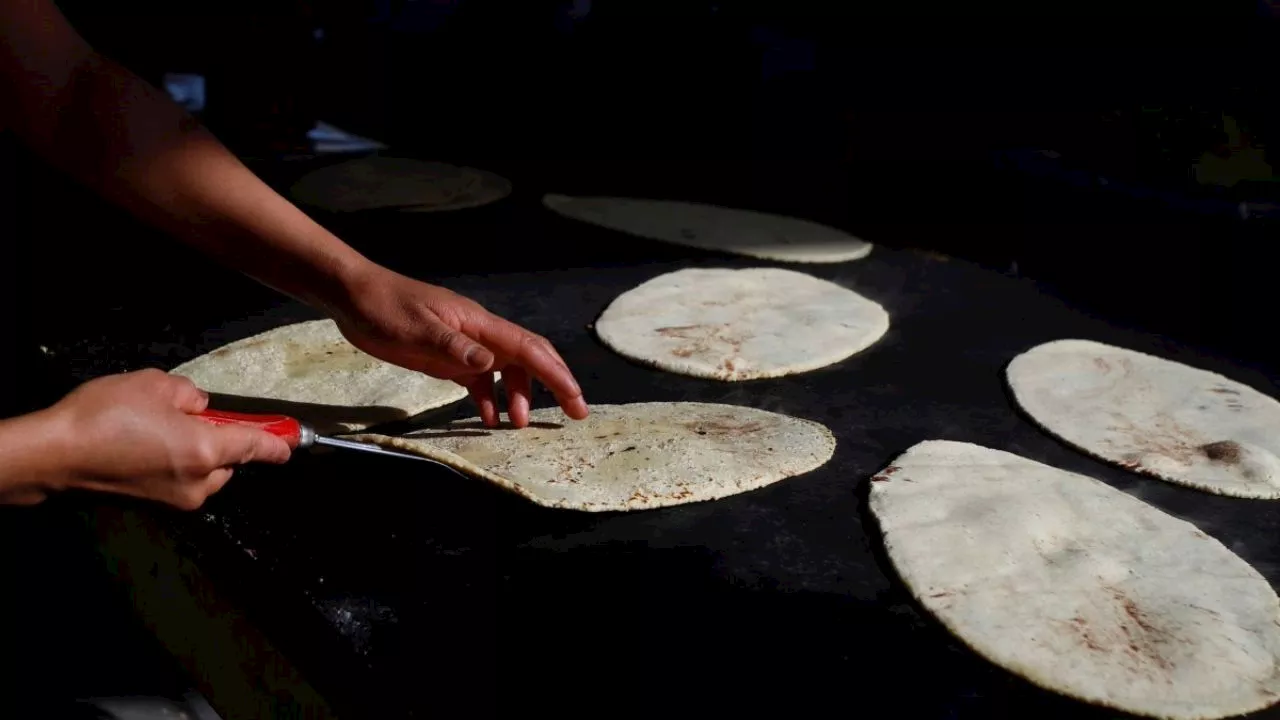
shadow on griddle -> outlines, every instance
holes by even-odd
[[[401,421],[407,418],[407,413],[398,408],[378,406],[352,407],[297,402],[236,395],[210,393],[209,408],[232,412],[288,415],[310,425],[321,434],[345,432],[345,423],[371,427]]]
[[[980,656],[944,627],[909,591],[887,553],[883,540],[883,531],[869,505],[870,479],[858,484],[856,491],[864,527],[867,531],[872,557],[892,584],[892,589],[877,599],[891,613],[908,619],[912,632],[920,638],[919,644],[932,659],[921,658],[915,661],[943,665],[935,670],[941,674],[918,675],[949,684],[944,712],[937,717],[956,718],[1024,718],[1076,720],[1098,720],[1137,717],[1120,711],[1091,705],[1042,688]]]

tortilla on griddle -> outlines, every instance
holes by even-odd
[[[381,423],[406,419],[424,411],[454,403],[466,397],[468,392],[457,383],[438,379],[379,360],[358,349],[345,339],[333,320],[317,320],[285,326],[232,343],[175,367],[170,373],[187,377],[208,393],[235,397],[212,403],[217,409],[287,413],[311,424],[321,433],[362,430]]]
[[[835,263],[855,260],[868,256],[873,245],[843,231],[806,220],[751,211],[678,201],[608,197],[574,197],[548,193],[542,200],[545,207],[565,217],[646,238],[678,245],[763,259],[799,263]]]
[[[597,333],[605,345],[627,358],[674,373],[730,381],[777,377],[800,373],[835,364],[873,345],[889,328],[889,315],[879,304],[839,285],[793,270],[754,268],[750,269],[685,269],[656,277],[617,297],[594,324]]]
[[[753,490],[822,466],[834,453],[835,439],[827,428],[814,422],[752,408],[718,404],[657,402],[620,405],[593,405],[588,419],[571,421],[557,407],[533,410],[528,428],[486,428],[477,417],[400,437],[365,434],[351,438],[423,455],[490,482],[543,506],[584,511],[637,510],[706,501]]]
[[[930,441],[917,444],[871,480],[870,507],[881,527],[889,558],[914,597],[969,647],[992,662],[1044,688],[1092,703],[1144,716],[1182,720],[1221,718],[1266,708],[1280,700],[1280,601],[1266,579],[1240,557],[1190,524],[1092,478],[1059,470],[1012,454],[965,443]]]
[[[1094,456],[1167,481],[1222,495],[1259,499],[1280,499],[1280,402],[1249,387],[1216,374],[1138,352],[1083,340],[1060,340],[1040,345],[1016,357],[1007,368],[1007,377],[1017,403],[1047,431]]]
[[[455,210],[487,204],[504,198],[511,193],[511,183],[493,174],[469,168],[396,157],[371,156],[338,163],[310,172],[291,187],[291,197],[300,203],[332,212],[354,212],[379,209],[398,209],[416,212]]]

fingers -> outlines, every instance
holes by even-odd
[[[194,382],[185,377],[172,375],[158,370],[149,369],[138,372],[154,378],[160,392],[166,394],[175,408],[189,414],[198,414],[206,409],[209,401],[208,394],[196,386]]]
[[[503,380],[508,400],[507,406],[509,419],[516,428],[522,428],[528,426],[532,395],[531,381],[528,373],[522,368],[512,365],[504,369]]]
[[[288,444],[282,439],[262,430],[239,425],[212,426],[197,420],[212,439],[213,446],[208,459],[210,468],[222,468],[254,462],[261,462],[277,464],[286,462],[292,454]]]
[[[500,419],[494,395],[494,378],[492,373],[485,372],[463,383],[478,408],[481,419],[487,427],[497,427]]]
[[[437,320],[431,320],[426,332],[428,341],[436,350],[452,359],[469,372],[478,373],[490,370],[495,360],[493,352],[463,333]]]
[[[566,364],[547,340],[505,320],[491,315],[484,321],[477,324],[475,335],[479,341],[499,354],[511,359],[512,364],[503,369],[504,377],[509,376],[513,366],[518,366],[545,386],[555,395],[559,404],[568,416],[575,419],[584,419],[588,414],[588,409],[579,386]]]

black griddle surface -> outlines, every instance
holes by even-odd
[[[697,401],[745,405],[824,422],[839,438],[835,457],[817,471],[750,493],[713,502],[633,513],[590,514],[542,509],[494,488],[413,462],[337,453],[300,456],[283,468],[249,468],[193,514],[157,511],[200,564],[349,716],[417,716],[554,711],[559,717],[706,712],[827,711],[875,717],[965,718],[1114,716],[1039,690],[976,657],[915,606],[887,563],[865,501],[868,477],[918,441],[937,438],[977,443],[1099,478],[1193,522],[1250,561],[1274,583],[1280,580],[1280,538],[1275,504],[1218,497],[1151,480],[1092,460],[1049,437],[1013,409],[1002,370],[1014,355],[1044,341],[1075,336],[1111,343],[1212,369],[1276,396],[1280,391],[1264,374],[1079,315],[1023,282],[953,259],[878,246],[865,260],[835,265],[788,266],[853,288],[887,307],[893,325],[879,344],[836,366],[788,378],[730,384],[682,377],[636,366],[602,347],[588,327],[614,296],[650,278],[683,267],[743,267],[777,265],[677,249],[576,226],[539,210],[534,201],[449,219],[381,215],[344,221],[344,235],[362,250],[402,272],[443,284],[548,337],[572,366],[590,402]],[[209,271],[230,298],[216,313],[175,292],[165,303],[106,303],[92,321],[104,330],[86,340],[54,343],[55,358],[81,377],[151,364],[168,367],[232,340],[317,315],[227,274]],[[518,235],[528,246],[493,251],[494,272],[459,274],[430,256],[431,239],[461,228],[478,242],[485,231]],[[463,402],[430,418],[441,420],[473,414]],[[586,241],[577,255],[563,248]],[[552,404],[545,391],[534,406]]]

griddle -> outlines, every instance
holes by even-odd
[[[346,456],[301,457],[283,467],[250,467],[194,514],[156,509],[150,512],[182,540],[182,547],[347,717],[485,716],[546,711],[565,716],[822,713],[923,718],[1114,717],[1102,711],[1044,692],[978,658],[913,603],[882,553],[881,538],[865,506],[868,478],[909,446],[933,438],[981,443],[1075,472],[1089,474],[1185,518],[1246,558],[1275,584],[1280,581],[1280,524],[1275,503],[1223,498],[1158,482],[1097,462],[1047,436],[1013,408],[1002,368],[1016,354],[1053,338],[1091,338],[1214,370],[1272,395],[1280,394],[1273,375],[1075,312],[1028,282],[951,258],[878,246],[866,260],[834,265],[791,266],[857,290],[887,307],[893,321],[887,336],[855,358],[798,377],[725,384],[641,368],[603,348],[589,326],[616,295],[661,273],[689,267],[749,267],[775,264],[669,247],[570,223],[538,208],[536,196],[448,218],[381,214],[325,219],[365,253],[407,273],[454,289],[549,338],[576,373],[590,403],[700,401],[739,404],[811,419],[830,426],[839,441],[834,459],[818,470],[757,491],[717,501],[635,513],[585,514],[537,507],[476,480],[460,479],[411,461]],[[169,367],[233,340],[286,323],[315,318],[310,309],[254,288],[248,280],[207,268],[208,281],[239,288],[216,311],[172,293],[164,304],[139,298],[101,303],[90,320],[100,331],[87,339],[49,339],[55,362],[80,378],[149,364]],[[429,252],[431,238],[453,237],[464,248],[508,238],[508,247],[474,254],[471,271],[449,266]],[[420,419],[422,423],[472,415],[466,402]],[[535,398],[535,408],[553,404],[545,391]],[[493,265],[475,270],[475,255]],[[202,281],[185,275],[174,286]]]

